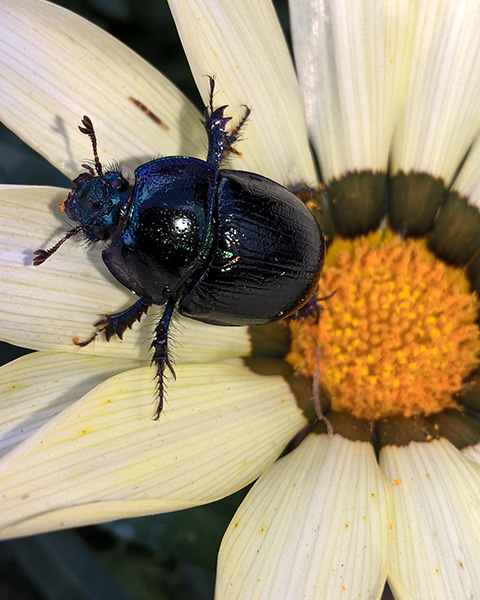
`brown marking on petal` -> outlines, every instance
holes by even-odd
[[[159,116],[150,109],[142,102],[138,99],[132,96],[129,96],[128,99],[145,114],[155,123],[160,126],[163,130],[168,131],[169,127],[161,120]]]

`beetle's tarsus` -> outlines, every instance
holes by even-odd
[[[84,347],[88,345],[94,341],[101,332],[103,328],[98,328],[89,338],[82,340],[75,336],[72,340],[74,344],[80,347]]]

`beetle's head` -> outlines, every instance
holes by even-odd
[[[63,204],[63,208],[67,216],[77,223],[88,240],[92,242],[109,239],[116,230],[130,195],[131,187],[128,182],[119,171],[110,171],[96,176],[89,172],[80,174],[73,182],[71,191]]]
[[[40,249],[35,251],[33,264],[37,266],[41,264],[59,248],[66,240],[80,232],[92,243],[102,240],[108,240],[114,234],[125,211],[130,195],[132,187],[118,169],[104,172],[98,156],[96,135],[90,117],[84,116],[82,120],[83,127],[79,127],[80,131],[89,136],[92,144],[95,170],[89,165],[81,165],[87,170],[73,180],[71,190],[61,206],[68,217],[77,223],[76,227],[71,230],[58,242],[48,250]]]

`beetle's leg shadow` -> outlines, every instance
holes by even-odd
[[[245,112],[239,123],[229,132],[226,131],[226,125],[231,119],[231,117],[225,117],[224,112],[228,105],[222,106],[214,109],[213,104],[213,100],[215,84],[213,77],[209,77],[210,85],[209,102],[205,109],[203,124],[206,130],[208,138],[208,152],[206,162],[219,169],[220,164],[226,157],[230,153],[240,154],[233,146],[238,139],[241,131],[251,112],[250,108],[245,105]]]
[[[140,298],[137,302],[122,312],[111,315],[106,315],[100,320],[93,325],[96,329],[92,336],[84,341],[74,337],[74,343],[81,347],[86,346],[96,339],[96,337],[102,332],[107,342],[115,335],[122,339],[124,333],[127,328],[131,328],[136,321],[140,321],[142,317],[148,310],[152,303],[151,301],[145,298]]]
[[[175,299],[170,298],[167,303],[165,310],[155,330],[155,337],[151,345],[154,350],[154,354],[151,362],[155,364],[157,369],[158,387],[158,405],[152,420],[158,420],[163,409],[164,391],[164,375],[165,367],[168,367],[175,378],[175,372],[169,356],[168,347],[168,331],[170,323],[176,303]]]
[[[334,433],[333,427],[329,419],[325,415],[323,411],[322,401],[320,391],[320,386],[321,372],[320,368],[321,356],[321,350],[316,340],[312,338],[316,351],[316,368],[312,380],[312,402],[316,416],[319,422],[324,422],[326,427],[328,436],[332,437]]]

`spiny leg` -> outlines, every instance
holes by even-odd
[[[312,380],[312,403],[316,417],[315,422],[323,421],[326,427],[328,436],[331,437],[334,433],[332,425],[328,418],[323,413],[322,399],[320,391],[321,369],[320,370],[321,356],[321,350],[316,339],[312,335],[312,342],[315,346],[316,354],[316,368]],[[337,292],[335,290],[327,296],[322,297],[318,297],[316,293],[312,295],[308,302],[295,312],[284,319],[287,320],[293,320],[313,318],[315,323],[318,323],[320,312],[322,308],[318,303],[329,299]]]
[[[158,420],[163,409],[164,389],[164,382],[163,380],[165,368],[167,366],[175,378],[175,372],[169,357],[168,348],[168,330],[175,306],[176,302],[174,299],[169,299],[164,312],[155,330],[155,338],[151,345],[154,350],[152,361],[156,365],[158,382],[158,404],[153,419]]]
[[[136,321],[140,321],[142,317],[148,310],[152,303],[151,301],[145,298],[140,298],[137,302],[122,312],[111,315],[105,315],[105,317],[94,324],[96,330],[91,337],[85,340],[80,340],[76,338],[73,340],[76,345],[83,347],[91,343],[102,331],[107,342],[116,335],[122,340],[124,332],[127,328],[131,328]]]
[[[209,79],[210,83],[209,102],[205,110],[205,117],[204,124],[208,137],[208,149],[207,162],[216,168],[218,168],[222,160],[226,157],[228,153],[239,153],[233,146],[238,139],[242,128],[250,114],[251,110],[245,106],[245,112],[237,126],[227,133],[225,127],[232,117],[225,117],[224,112],[228,105],[225,105],[214,109],[213,101],[215,82],[211,76]]]
[[[314,318],[317,323],[322,309],[318,304],[331,298],[335,295],[336,291],[335,289],[333,292],[326,296],[318,297],[315,292],[310,299],[299,309],[286,317],[285,316],[285,320],[297,320],[301,319]]]

